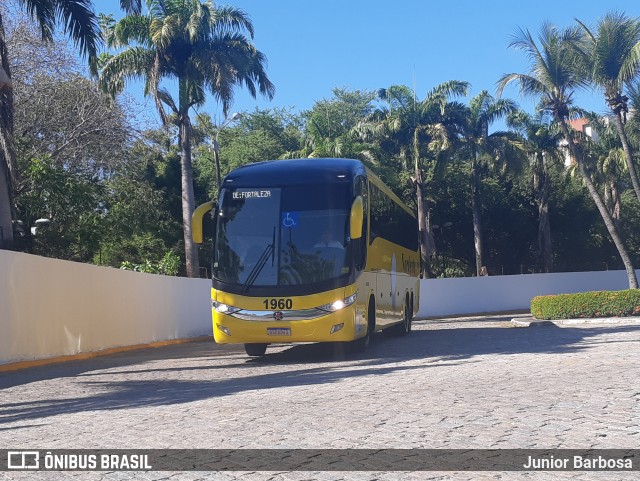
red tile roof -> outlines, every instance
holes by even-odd
[[[569,124],[574,130],[582,132],[584,131],[584,127],[590,124],[589,120],[585,118],[579,118],[577,119],[573,119],[568,122]]]

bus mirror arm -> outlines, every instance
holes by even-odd
[[[350,217],[350,238],[353,240],[359,239],[363,236],[364,212],[364,205],[363,200],[361,196],[357,196],[354,200],[351,208]]]
[[[216,202],[210,201],[199,206],[195,209],[192,215],[191,229],[192,233],[192,237],[193,241],[197,244],[201,244],[203,241],[203,230],[204,216],[209,212],[216,209]]]

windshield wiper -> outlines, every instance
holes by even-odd
[[[242,291],[245,292],[256,280],[262,270],[268,259],[271,255],[272,266],[274,265],[275,257],[275,235],[276,229],[274,226],[273,232],[272,243],[267,245],[261,254],[256,264],[249,274],[247,278],[242,287]]]

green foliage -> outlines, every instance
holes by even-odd
[[[145,140],[138,141],[131,147],[130,154],[131,158],[105,183],[108,194],[105,198],[104,232],[99,250],[94,257],[94,263],[118,267],[124,262],[135,264],[142,264],[146,262],[159,263],[167,250],[179,251],[181,236],[180,174],[179,160],[174,149],[165,149],[165,140],[162,131],[146,132]]]
[[[106,91],[114,95],[122,91],[126,82],[133,78],[145,80],[145,93],[153,96],[159,108],[161,100],[182,123],[190,108],[205,103],[205,90],[222,103],[225,116],[233,102],[235,87],[244,85],[254,97],[258,91],[268,98],[273,98],[275,89],[265,72],[266,57],[252,45],[254,30],[249,17],[241,10],[230,7],[219,7],[210,2],[172,0],[148,2],[148,15],[142,15],[135,10],[115,23],[108,16],[100,19],[109,48],[124,49],[105,61],[100,77],[100,85]],[[159,88],[159,81],[168,78],[178,79],[179,93],[177,103],[167,91]],[[162,107],[158,109],[165,126],[168,120]]]
[[[276,89],[266,75],[266,57],[251,44],[255,29],[245,11],[230,7],[216,7],[211,1],[153,0],[147,3],[148,14],[143,16],[138,8],[126,8],[131,13],[114,24],[108,19],[103,19],[108,47],[121,50],[104,63],[99,80],[100,87],[114,97],[124,89],[126,83],[135,78],[144,80],[145,94],[152,96],[164,127],[177,126],[180,133],[178,137],[181,157],[181,191],[183,219],[188,219],[193,211],[196,193],[193,183],[192,150],[190,109],[204,105],[207,91],[221,104],[225,117],[233,102],[235,88],[244,86],[254,98],[258,91],[267,98],[272,99]],[[183,237],[187,276],[194,277],[198,276],[199,259],[189,231],[188,222],[183,222]],[[161,88],[160,83],[170,79],[177,80],[178,92],[177,99],[165,88]]]
[[[311,109],[304,114],[308,135],[313,139],[334,139],[348,133],[359,122],[373,111],[373,102],[376,93],[368,91],[351,90],[336,88],[333,91],[333,98],[316,101]]]
[[[321,157],[354,158],[362,160],[371,165],[375,161],[369,151],[369,145],[363,142],[354,131],[355,127],[372,113],[374,108],[373,103],[376,94],[369,91],[351,90],[335,88],[333,92],[333,98],[316,101],[311,109],[303,113],[305,124],[304,136],[305,144],[299,155],[303,157]]]
[[[640,203],[632,190],[627,190],[621,195],[622,217],[624,221],[621,226],[622,234],[629,248],[630,253],[633,253],[634,266],[640,266]]]
[[[156,263],[161,258],[159,254],[166,250],[165,242],[154,233],[147,232],[137,233],[130,236],[122,235],[117,231],[110,236],[105,238],[102,242],[98,252],[94,255],[93,260],[94,264],[115,267],[120,267],[123,263],[138,264],[151,260]]]
[[[483,231],[485,247],[485,264],[490,275],[526,273],[536,265],[537,235],[537,212],[532,200],[530,190],[526,184],[518,182],[513,178],[502,179],[495,175],[484,177],[482,184],[483,208],[481,214],[483,222]]]
[[[256,111],[243,113],[236,124],[227,126],[219,132],[219,156],[221,167],[221,176],[224,177],[229,171],[249,163],[288,157],[290,153],[302,149],[302,121],[299,115],[292,114],[286,109],[270,109],[264,110],[256,109]],[[194,175],[196,186],[196,199],[198,204],[217,197],[217,187],[214,156],[212,145],[218,129],[208,115],[197,115],[197,122],[194,126],[194,140],[198,141],[194,153]],[[199,192],[205,194],[199,197]]]
[[[500,87],[516,81],[527,94],[553,94],[551,101],[541,105],[547,116],[533,117],[514,111],[513,101],[493,99],[485,90],[469,101],[453,101],[468,92],[467,82],[447,81],[419,100],[411,87],[395,85],[376,92],[338,88],[301,115],[281,108],[244,112],[236,122],[215,122],[205,114],[194,116],[191,137],[195,205],[218,196],[212,144],[217,138],[222,175],[239,166],[268,159],[323,156],[360,158],[412,208],[417,211],[415,164],[423,178],[425,203],[433,230],[432,269],[436,276],[473,276],[475,265],[470,173],[476,174],[482,224],[485,263],[491,275],[537,272],[542,268],[538,236],[541,178],[548,180],[548,203],[544,203],[551,232],[554,271],[619,269],[623,265],[582,179],[566,175],[558,146],[562,136],[550,116],[564,119],[573,107],[571,92],[585,83],[585,77],[576,77],[568,60],[576,57],[565,40],[580,40],[580,28],[561,31],[545,25],[538,43],[546,49],[536,52],[533,37],[523,29],[511,44],[531,55],[532,69],[525,74],[504,75]],[[21,180],[16,192],[18,216],[23,221],[19,247],[27,252],[148,272],[185,272],[185,261],[174,262],[185,243],[182,233],[181,164],[177,122],[182,111],[200,103],[209,89],[208,71],[182,87],[175,101],[154,82],[186,75],[173,60],[184,38],[185,15],[194,13],[192,28],[203,28],[208,20],[200,12],[187,12],[196,2],[166,1],[167,11],[153,10],[157,25],[149,25],[148,16],[132,15],[116,23],[112,16],[100,16],[103,34],[119,52],[105,53],[96,63],[103,71],[103,85],[117,92],[132,76],[146,79],[147,94],[157,93],[171,117],[166,130],[146,130],[134,142],[123,104],[109,104],[96,94],[93,82],[52,63],[52,53],[33,55],[34,65],[23,62],[28,56],[16,51],[23,68],[14,68],[16,90],[15,136]],[[640,262],[640,205],[630,188],[618,138],[599,126],[600,141],[580,137],[578,146],[635,263]],[[264,58],[252,45],[252,27],[242,11],[214,7],[219,23],[205,32],[211,48],[228,48],[227,30],[238,31],[260,75],[244,70],[229,78],[225,91],[210,91],[227,111],[235,88],[250,78],[257,90],[270,97],[272,84],[260,72]],[[640,143],[640,120],[635,115],[624,125],[634,151]],[[493,120],[510,111],[508,134],[487,129]],[[153,56],[143,53],[163,49],[168,55],[153,76]],[[624,86],[633,106],[640,106],[640,85]],[[210,241],[200,249],[200,263],[205,266],[211,255]],[[205,68],[198,45],[193,45],[194,67]],[[52,220],[32,235],[31,228],[39,217]]]
[[[29,186],[17,199],[24,225],[19,240],[22,249],[35,254],[89,263],[97,250],[103,226],[102,221],[104,214],[101,203],[104,193],[102,186],[94,179],[71,173],[53,163],[49,157],[32,159],[23,170],[23,182]],[[31,232],[31,228],[40,217],[51,220],[47,226],[38,228],[34,236]]]
[[[531,302],[531,312],[536,319],[562,319],[630,316],[640,315],[640,290],[632,289],[620,291],[602,291],[534,297]]]
[[[473,267],[463,260],[436,255],[432,261],[432,266],[437,278],[450,278],[469,277],[473,275],[474,271]]]
[[[435,274],[439,277],[460,277],[471,276],[474,270],[473,235],[471,220],[472,216],[468,192],[468,173],[456,162],[449,161],[445,163],[442,176],[447,182],[434,182],[428,192],[432,205],[432,219],[433,229],[436,251],[433,268]],[[491,204],[487,204],[488,211],[492,208]]]
[[[623,268],[614,248],[607,235],[606,229],[598,212],[580,178],[568,176],[561,172],[554,172],[551,178],[553,186],[550,201],[550,220],[554,249],[554,271],[559,272],[582,271],[592,271]]]
[[[139,272],[173,276],[177,276],[180,266],[180,256],[169,250],[159,262],[151,262],[146,259],[143,263],[137,264],[132,262],[126,261],[122,263],[120,268],[124,270],[129,270]]]

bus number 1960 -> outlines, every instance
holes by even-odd
[[[277,299],[273,298],[271,299],[264,299],[263,303],[267,309],[273,309],[273,310],[277,309],[281,310],[286,309],[292,309],[292,299]]]

